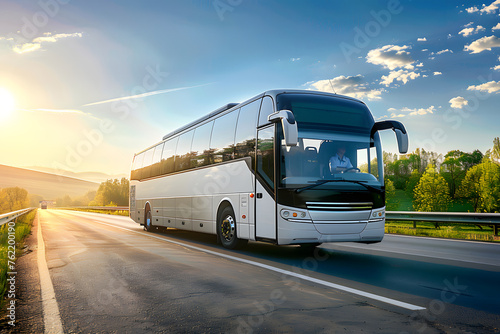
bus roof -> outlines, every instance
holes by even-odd
[[[241,103],[230,103],[221,107],[202,117],[163,136],[162,140],[165,140],[211,118],[228,110],[242,106],[264,96],[271,96],[275,100],[276,96],[284,93],[301,94],[322,95],[346,99],[358,102],[364,104],[364,102],[354,98],[342,95],[334,94],[325,92],[309,90],[295,90],[291,89],[287,90],[282,89],[280,90],[270,90],[253,97]]]

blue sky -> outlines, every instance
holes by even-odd
[[[78,171],[100,171],[112,174],[127,173],[134,153],[160,140],[163,135],[229,102],[241,102],[268,89],[283,88],[326,90],[359,98],[367,103],[376,119],[398,119],[406,125],[410,134],[410,150],[420,147],[442,153],[455,149],[469,151],[480,149],[483,153],[492,146],[493,137],[500,136],[500,113],[498,109],[500,86],[500,1],[326,1],[193,0],[179,1],[80,1],[76,0],[4,1],[0,5],[0,90],[7,91],[16,105],[0,113],[0,163],[17,166],[39,166]],[[390,133],[383,136],[385,150],[396,153],[395,137]]]

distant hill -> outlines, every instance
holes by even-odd
[[[117,179],[119,180],[124,177],[129,179],[129,175],[123,174],[111,175],[99,172],[82,172],[76,173],[68,171],[64,171],[64,176],[74,178],[81,179],[93,182],[102,183],[109,179]],[[52,168],[46,167],[42,167],[35,166],[31,167],[23,167],[26,169],[48,173],[53,174],[60,174],[60,171]]]
[[[26,169],[8,166],[4,165],[0,165],[0,188],[13,187],[20,187],[25,189],[32,195],[39,195],[46,199],[54,200],[65,195],[72,197],[79,197],[91,190],[97,190],[100,183],[87,181],[81,179]]]

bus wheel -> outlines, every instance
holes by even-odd
[[[231,207],[229,206],[223,209],[217,223],[217,234],[223,246],[228,249],[234,249],[244,244],[246,240],[242,240],[237,238],[237,232],[236,221],[234,213]]]
[[[150,232],[154,230],[154,228],[152,224],[152,218],[151,211],[148,207],[145,217],[145,221],[144,228],[145,230]]]

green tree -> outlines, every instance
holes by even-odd
[[[406,184],[405,190],[413,199],[414,195],[414,190],[417,185],[419,182],[422,175],[418,170],[413,170]]]
[[[493,142],[493,147],[491,151],[491,156],[493,161],[497,163],[500,163],[500,138],[498,137],[496,137]]]
[[[481,207],[484,212],[500,212],[500,166],[492,161],[487,160],[481,164],[482,168],[482,172],[480,180],[480,185]]]
[[[468,198],[472,204],[476,212],[490,212],[488,213],[500,212],[500,165],[496,164],[486,157],[482,163],[471,168],[467,173],[462,183],[461,189],[460,191],[462,196]]]
[[[127,206],[129,198],[129,179],[123,178],[120,180],[116,179],[112,180],[108,180],[102,183],[101,184],[98,189],[94,200],[89,203],[90,206],[105,206],[109,205],[114,204],[118,206]]]
[[[414,206],[417,211],[434,212],[447,211],[450,202],[449,189],[446,180],[436,172],[435,166],[431,164],[427,168],[425,172],[420,179],[414,191]]]
[[[482,174],[482,170],[481,165],[476,165],[469,169],[466,174],[464,179],[461,184],[461,187],[459,191],[459,196],[466,198],[470,201],[473,206],[475,212],[480,212],[481,204],[481,188],[480,183]]]
[[[18,187],[10,187],[8,188],[4,188],[0,190],[0,213],[5,213],[14,211],[29,207],[29,202],[28,193],[25,189]]]
[[[396,189],[393,182],[389,179],[386,179],[385,182],[386,205],[386,210],[393,211],[398,209],[399,205],[399,201],[396,195]]]

